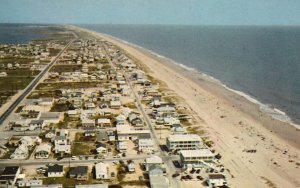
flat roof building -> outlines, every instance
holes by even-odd
[[[166,145],[169,151],[173,151],[186,150],[194,150],[202,148],[203,144],[201,139],[200,136],[199,136],[195,134],[187,134],[183,135],[170,135],[166,140]]]
[[[180,153],[180,161],[182,165],[182,167],[186,168],[201,167],[207,162],[211,162],[214,158],[214,154],[208,149],[201,149],[199,150],[181,150]]]

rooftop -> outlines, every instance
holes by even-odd
[[[201,149],[199,150],[181,150],[180,153],[183,157],[214,157],[214,154],[208,149]]]
[[[201,139],[199,135],[193,134],[186,134],[182,135],[170,135],[168,138],[168,140],[172,142],[181,141],[201,141]]]

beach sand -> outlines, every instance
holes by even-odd
[[[251,102],[245,98],[233,92],[228,90],[219,83],[208,77],[186,69],[167,60],[156,56],[152,54],[148,51],[116,39],[107,35],[94,32],[89,32],[92,34],[113,43],[144,64],[147,68],[150,75],[162,81],[172,90],[185,101],[186,105],[198,118],[197,125],[204,129],[209,137],[214,143],[213,148],[222,155],[221,162],[229,169],[232,176],[228,179],[230,187],[300,187],[300,131],[291,125],[275,120],[268,115],[260,111],[258,105]],[[246,149],[256,149],[257,153],[248,153],[244,151]]]

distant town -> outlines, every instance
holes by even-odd
[[[192,181],[204,187],[228,187],[227,178],[231,176],[229,171],[219,162],[221,155],[211,148],[212,142],[195,129],[186,129],[197,120],[176,100],[177,96],[170,94],[165,85],[148,74],[146,68],[137,60],[118,47],[107,41],[94,37],[83,32],[74,33],[70,31],[48,40],[35,41],[28,44],[8,45],[0,45],[0,59],[1,63],[0,72],[1,80],[7,80],[1,83],[1,105],[8,108],[3,110],[2,129],[0,144],[0,166],[3,167],[0,177],[1,187],[36,187],[40,188],[49,187],[53,188],[72,187],[80,188],[135,187],[167,188],[172,187],[181,187],[179,181]],[[20,100],[14,106],[13,97]]]

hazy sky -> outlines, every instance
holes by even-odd
[[[0,23],[93,23],[116,24],[188,24],[199,25],[203,24],[220,25],[296,25],[300,25],[300,0],[0,0]]]

